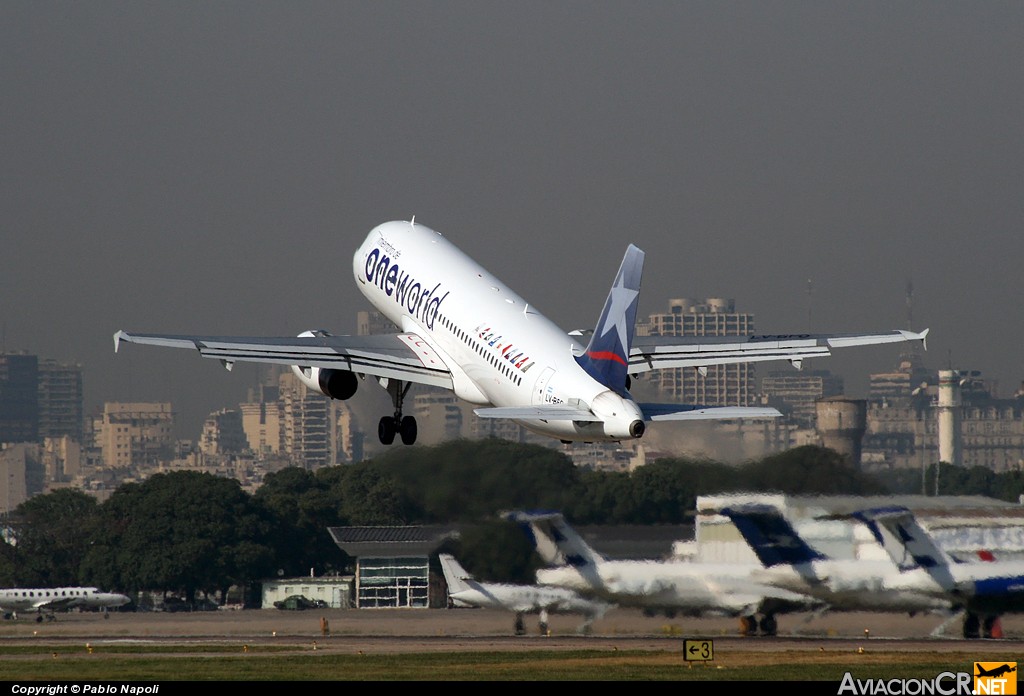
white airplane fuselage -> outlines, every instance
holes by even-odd
[[[565,440],[631,440],[644,417],[635,402],[612,391],[589,375],[573,358],[585,348],[437,232],[425,226],[391,221],[375,228],[353,255],[353,272],[361,293],[404,332],[415,333],[424,341],[418,348],[423,362],[440,361],[452,374],[454,395],[475,405],[518,406],[562,404],[592,409],[602,422],[516,419],[520,424],[538,433]]]
[[[945,594],[936,592],[936,583],[923,571],[900,572],[890,561],[842,560],[823,560],[795,565],[781,565],[759,571],[756,575],[761,580],[774,586],[813,596],[825,602],[834,610],[867,611],[947,611],[952,607]]]
[[[0,589],[0,608],[3,612],[15,614],[19,612],[38,611],[45,609],[59,609],[76,607],[93,608],[112,608],[128,603],[131,599],[123,594],[103,592],[94,587],[59,587],[55,588],[18,588]]]
[[[586,615],[601,613],[601,607],[594,602],[585,600],[574,593],[555,588],[508,585],[497,583],[473,583],[470,588],[448,594],[454,605],[468,607],[483,607],[508,610],[524,613],[538,613],[542,611],[553,613],[582,614]]]
[[[719,564],[650,560],[601,561],[581,568],[570,566],[559,566],[539,569],[536,573],[537,584],[562,587],[619,604],[644,608],[671,609],[683,614],[700,615],[711,614],[737,616],[756,613],[764,601],[773,599],[811,608],[810,598],[758,582],[752,577],[761,566],[738,564]]]

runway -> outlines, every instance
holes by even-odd
[[[1003,618],[1003,639],[965,640],[958,638],[959,623],[951,624],[945,636],[932,636],[932,631],[942,623],[941,617],[861,613],[828,614],[820,617],[799,614],[780,617],[778,636],[739,636],[737,620],[730,618],[647,617],[635,610],[616,608],[592,625],[590,633],[580,634],[578,616],[551,616],[547,633],[541,635],[535,615],[526,618],[526,635],[514,635],[514,616],[508,612],[484,609],[337,609],[293,611],[270,609],[165,613],[118,612],[105,618],[99,613],[67,613],[39,623],[31,617],[0,621],[0,638],[6,646],[28,641],[52,644],[156,643],[273,645],[282,648],[367,654],[384,653],[543,650],[629,650],[682,652],[684,640],[710,641],[716,654],[758,653],[773,654],[783,651],[862,650],[893,652],[945,651],[983,656],[1020,655],[1024,650],[1024,616]],[[327,631],[322,630],[321,618],[327,622]]]

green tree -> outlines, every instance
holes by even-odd
[[[101,522],[107,533],[95,544],[86,558],[85,568],[93,574],[107,576],[109,585],[133,590],[163,590],[183,594],[189,602],[194,601],[198,590],[208,593],[222,592],[233,583],[245,586],[255,579],[268,575],[273,570],[274,552],[270,539],[274,531],[272,520],[261,507],[254,504],[236,480],[195,472],[172,472],[154,475],[142,483],[121,486],[101,507]]]
[[[877,480],[854,467],[846,457],[828,448],[808,445],[799,447],[749,463],[741,467],[737,490],[787,493],[793,495],[864,495],[885,493],[885,489]]]
[[[514,523],[502,520],[485,520],[468,526],[461,531],[460,550],[456,555],[465,568],[478,579],[487,582],[506,582],[531,585],[535,580],[535,573],[540,564],[532,544],[520,528]]]
[[[82,562],[91,545],[99,508],[96,500],[83,492],[71,489],[61,489],[48,494],[34,496],[17,507],[10,522],[17,542],[10,557],[12,563],[10,584],[15,585],[40,587],[78,584],[82,582],[91,582],[90,578],[82,573]]]
[[[255,503],[265,508],[274,517],[274,531],[269,542],[275,548],[275,564],[280,572],[287,575],[302,574],[312,567],[319,574],[344,568],[349,560],[331,539],[327,528],[344,524],[338,503],[331,495],[331,479],[298,467],[290,467],[268,475],[253,497]]]

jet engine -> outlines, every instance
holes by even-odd
[[[350,398],[356,393],[358,386],[358,379],[355,373],[345,370],[292,365],[291,369],[301,382],[307,386],[335,399],[346,400]],[[300,333],[298,337],[317,337],[330,335],[325,331],[321,330],[311,330]]]

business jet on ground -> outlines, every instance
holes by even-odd
[[[921,613],[934,613],[947,619],[932,634],[938,633],[949,619],[955,616],[955,606],[948,596],[930,591],[926,575],[902,572],[889,560],[831,558],[810,546],[798,533],[777,507],[764,504],[743,504],[725,507],[717,511],[731,520],[760,560],[763,569],[755,574],[761,582],[818,598],[832,611],[904,612],[910,615]]]
[[[505,609],[515,613],[515,630],[518,635],[524,633],[524,614],[539,614],[539,629],[542,636],[548,633],[549,614],[578,614],[584,616],[584,623],[578,628],[581,633],[589,632],[593,621],[602,617],[612,607],[608,603],[587,599],[569,590],[542,586],[484,582],[476,580],[452,555],[441,553],[439,559],[448,588],[448,595],[455,606]]]
[[[537,570],[535,579],[539,585],[561,587],[620,606],[638,608],[648,615],[729,616],[739,618],[741,635],[776,635],[778,626],[777,616],[784,613],[813,611],[822,607],[822,602],[807,595],[756,581],[752,575],[762,567],[758,564],[716,563],[682,560],[609,560],[591,547],[565,520],[560,512],[505,512],[505,519],[518,523],[530,537],[539,556],[546,566]]]
[[[654,369],[692,367],[705,372],[709,365],[786,359],[798,367],[804,359],[829,355],[831,348],[908,341],[924,341],[927,333],[900,330],[879,334],[807,334],[701,338],[633,337],[645,252],[629,244],[595,329],[585,345],[580,342],[584,332],[567,333],[438,233],[414,220],[386,222],[374,228],[352,257],[356,285],[372,304],[398,326],[398,334],[365,336],[334,336],[323,330],[306,330],[297,337],[231,337],[149,334],[121,330],[114,333],[115,352],[121,342],[194,349],[204,357],[218,359],[229,369],[238,361],[288,365],[307,386],[335,399],[352,398],[363,378],[374,377],[391,395],[394,411],[379,420],[378,435],[383,444],[392,444],[397,433],[405,444],[416,442],[416,418],[403,414],[404,399],[413,383],[450,389],[459,398],[479,407],[474,410],[479,417],[511,419],[531,430],[564,441],[617,441],[641,438],[652,421],[775,417],[781,414],[772,408],[638,403],[630,395],[631,377]]]
[[[18,612],[37,612],[36,621],[42,621],[45,612],[52,619],[54,611],[73,608],[102,609],[106,618],[110,618],[107,609],[118,607],[128,603],[131,599],[124,594],[101,592],[95,587],[59,587],[55,588],[20,588],[0,589],[0,612],[17,620]]]
[[[913,581],[922,593],[949,601],[963,612],[962,633],[965,638],[1000,637],[999,619],[1003,614],[1024,612],[1024,560],[956,560],[941,549],[908,508],[900,506],[855,511],[852,516],[866,524],[874,537],[883,547],[898,569],[909,581]]]

